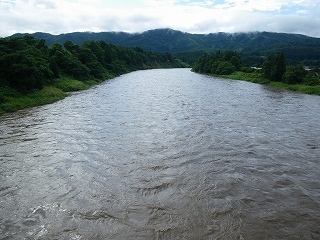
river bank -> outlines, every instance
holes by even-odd
[[[251,73],[247,73],[238,71],[228,75],[214,75],[210,74],[210,77],[211,76],[230,79],[247,81],[249,82],[267,85],[270,86],[288,90],[293,91],[300,92],[300,93],[316,95],[320,96],[320,82],[318,85],[298,84],[288,84],[281,82],[277,82],[269,81],[265,79],[262,78],[260,73],[255,72]]]
[[[63,99],[69,95],[69,92],[85,90],[89,88],[102,82],[103,81],[94,79],[87,81],[81,81],[68,77],[60,77],[51,85],[46,86],[39,90],[38,89],[26,94],[21,93],[14,89],[9,87],[4,87],[0,88],[0,115],[10,112],[14,112],[23,109],[31,107],[39,106],[52,103]],[[115,77],[116,76],[110,75],[104,81],[105,81]]]

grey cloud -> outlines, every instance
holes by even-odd
[[[267,14],[250,12],[242,13],[234,17],[234,19],[227,22],[222,23],[217,20],[218,19],[212,18],[197,24],[193,27],[186,30],[194,32],[202,33],[219,32],[219,31],[232,33],[237,32],[267,31],[274,32],[278,32],[293,33],[302,34],[315,37],[320,37],[320,18],[313,18],[312,20],[308,17],[304,16],[282,15],[271,16]]]

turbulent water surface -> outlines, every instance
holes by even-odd
[[[0,239],[320,239],[320,97],[293,93],[246,82],[214,78],[196,74],[187,69],[137,71],[121,76],[89,90],[77,93],[57,103],[0,116]]]

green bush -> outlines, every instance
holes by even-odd
[[[90,86],[86,84],[85,83],[85,82],[73,79],[74,78],[66,77],[62,77],[56,80],[56,87],[60,89],[65,92],[77,91],[82,90],[88,89]]]
[[[217,74],[221,75],[225,75],[233,73],[236,69],[236,67],[230,62],[228,61],[224,61],[220,63],[217,68],[215,72]]]
[[[0,113],[9,112],[13,112],[22,109],[51,103],[64,98],[66,95],[62,90],[51,86],[47,86],[40,90],[36,90],[33,92],[26,95],[18,94],[14,94],[14,89],[12,92],[11,90],[12,95],[7,95],[5,98],[5,102],[1,103],[0,104]]]
[[[304,79],[303,83],[304,81],[304,85],[305,84],[309,86],[315,86],[320,85],[320,78],[314,77],[306,77],[308,78]]]
[[[286,71],[283,76],[283,79],[285,83],[292,84],[302,83],[304,78],[305,77],[307,73],[301,65],[297,65],[299,66],[290,66],[286,68]]]

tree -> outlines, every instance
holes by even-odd
[[[217,68],[215,72],[216,74],[225,75],[233,73],[236,69],[236,68],[233,64],[228,61],[224,61],[220,63]]]
[[[56,76],[57,74],[57,66],[58,68],[60,73],[64,75],[70,76],[80,80],[86,80],[90,78],[90,69],[80,62],[80,60],[70,52],[64,49],[63,48],[60,44],[54,44],[49,48],[50,64],[51,67]]]
[[[302,66],[303,65],[298,65],[296,66],[291,66],[287,67],[285,74],[284,74],[283,78],[286,83],[293,84],[301,83],[306,75],[307,73]]]
[[[236,68],[236,70],[240,70],[241,68],[241,63],[240,59],[236,56],[232,56],[230,60],[230,61]]]
[[[79,56],[80,49],[79,46],[75,44],[68,40],[68,42],[67,40],[64,44],[65,49],[71,53],[76,57],[80,57]]]
[[[209,55],[205,54],[204,55],[195,61],[195,65],[194,65],[193,69],[195,72],[204,73],[205,73],[205,62],[208,61],[208,56]]]
[[[35,88],[41,89],[45,83],[50,82],[53,76],[53,73],[50,69],[47,56],[39,48],[38,50],[39,46],[43,47],[42,42],[33,38],[29,37],[28,38],[18,39],[8,40],[5,48],[3,48],[3,54],[0,60],[1,71],[0,78],[4,79],[11,87],[16,89],[22,92],[26,92],[31,90]],[[11,44],[15,42],[18,43],[16,47]]]
[[[282,78],[286,70],[286,66],[284,54],[283,52],[279,54],[277,54],[276,59],[276,61],[274,73],[274,80],[277,81],[282,81]]]
[[[212,63],[211,72],[213,74],[215,74],[219,65],[220,65],[221,61],[215,61]]]
[[[103,66],[107,65],[106,64],[105,59],[105,53],[103,49],[102,48],[102,42],[91,41],[87,41],[81,46],[84,47],[85,47],[91,50],[91,51],[95,56],[97,61]]]
[[[264,77],[272,81],[282,81],[282,78],[286,70],[286,66],[284,53],[278,53],[275,55],[270,55],[267,60],[263,65],[263,67]]]
[[[196,72],[204,73],[223,74],[223,75],[232,73],[236,70],[240,70],[241,68],[241,62],[240,57],[237,52],[233,51],[220,51],[219,49],[219,51],[211,53],[210,55],[206,54],[196,60],[193,69]]]

